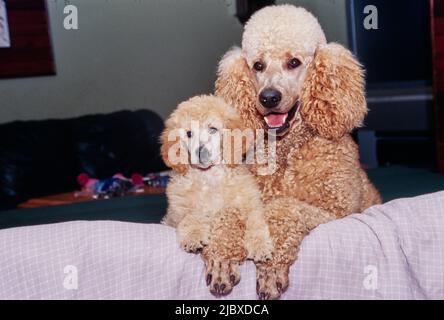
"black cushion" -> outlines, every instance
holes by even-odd
[[[129,176],[133,173],[139,173],[144,174],[165,169],[160,153],[159,137],[163,129],[163,120],[155,113],[148,110],[122,111],[104,115],[103,114],[86,116],[73,119],[36,121],[21,121],[0,125],[0,209],[12,208],[29,198],[64,192],[72,191],[78,188],[76,178],[79,173],[85,172],[92,177],[101,178],[107,178],[116,173],[122,173]]]

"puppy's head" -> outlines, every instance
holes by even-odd
[[[289,129],[299,106],[302,88],[309,67],[317,47],[326,43],[325,35],[316,18],[310,13],[304,9],[288,5],[267,7],[255,13],[245,26],[242,42],[242,49],[245,59],[254,79],[256,95],[256,109],[263,117],[265,124],[268,128],[275,129],[278,135],[284,135]]]
[[[242,157],[243,150],[230,150],[230,154],[226,151],[227,146],[225,137],[234,130],[243,130],[243,124],[241,119],[236,110],[225,102],[220,98],[212,96],[197,96],[179,104],[175,111],[170,116],[165,123],[166,127],[161,137],[162,146],[161,151],[165,164],[181,174],[187,172],[190,167],[201,170],[207,170],[216,165],[225,164],[234,165],[232,156]],[[229,148],[235,148],[235,144],[229,143]]]

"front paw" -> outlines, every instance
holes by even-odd
[[[273,242],[268,232],[259,232],[253,233],[255,234],[246,235],[245,244],[245,248],[247,251],[247,258],[255,261],[256,262],[263,262],[272,258],[273,251],[274,249]]]
[[[289,285],[289,266],[285,265],[276,266],[272,266],[264,264],[257,264],[257,272],[256,276],[257,280],[256,289],[259,299],[263,300],[278,299],[280,298],[281,294],[285,292]]]
[[[218,296],[226,295],[230,293],[235,285],[239,283],[240,279],[239,264],[238,262],[221,259],[212,259],[212,258],[205,261],[206,267],[206,275],[205,277],[207,286],[209,286],[210,292],[215,295]]]
[[[202,248],[208,244],[209,240],[209,238],[206,233],[201,230],[192,230],[185,233],[179,236],[179,239],[180,247],[184,250],[188,252],[194,253],[198,252],[203,249]]]

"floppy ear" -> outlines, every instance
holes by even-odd
[[[178,129],[173,128],[167,120],[166,127],[162,134],[160,138],[161,142],[161,154],[164,161],[166,165],[175,171],[181,174],[185,174],[188,169],[188,155],[186,149],[185,151],[180,140]]]
[[[328,139],[338,139],[356,127],[360,126],[367,112],[367,107],[365,97],[364,71],[359,63],[354,57],[351,52],[335,42],[322,46],[317,49],[313,60],[308,70],[305,82],[303,86],[301,98],[301,114],[305,122],[316,132],[320,135]]]
[[[260,118],[256,119],[258,115],[255,108],[256,100],[256,92],[253,75],[242,53],[241,49],[237,47],[232,47],[223,57],[219,64],[218,69],[217,78],[215,86],[215,94],[223,99],[229,104],[235,107],[241,115],[245,125],[251,128],[260,128]]]

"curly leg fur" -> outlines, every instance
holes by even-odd
[[[257,271],[257,292],[260,299],[278,299],[283,292],[287,289],[289,282],[288,283],[289,266],[296,260],[300,245],[305,235],[319,224],[325,223],[335,218],[326,211],[291,198],[280,198],[271,201],[267,204],[265,213],[266,218],[275,247],[272,259],[264,262],[256,263]]]
[[[190,214],[184,217],[177,227],[177,237],[181,248],[188,252],[198,252],[205,246],[209,243],[210,235],[210,220],[206,223],[204,222],[202,217]]]
[[[271,259],[273,250],[274,250],[273,242],[270,235],[269,229],[264,216],[263,210],[256,210],[247,215],[245,237],[244,242],[245,248],[248,254],[247,258],[255,261],[256,262],[265,261]]]
[[[240,280],[240,274],[238,268],[241,263],[245,261],[247,253],[243,245],[245,232],[245,222],[241,217],[239,209],[231,208],[227,208],[220,213],[213,223],[209,245],[204,247],[202,253],[202,257],[206,266],[206,280],[211,292],[216,295],[225,295],[231,292],[233,288]]]

